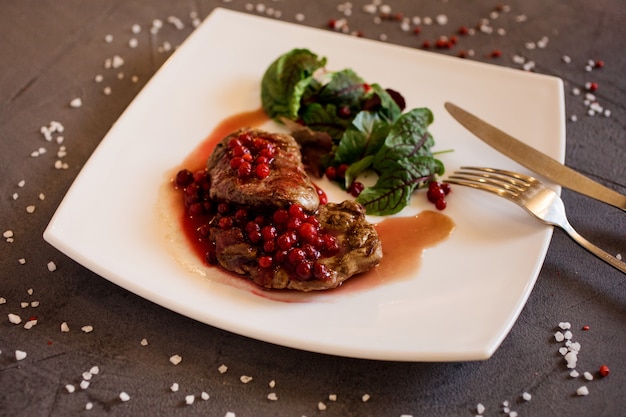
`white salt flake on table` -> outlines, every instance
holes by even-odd
[[[362,402],[367,402],[371,398],[369,394],[365,393],[367,394],[363,394],[361,398]]]
[[[119,395],[120,400],[124,402],[126,402],[130,400],[130,395],[125,392],[121,392]]]
[[[27,302],[21,302],[20,304],[21,308],[25,308],[29,306],[29,303]]]
[[[567,322],[560,322],[558,326],[563,330],[567,330],[571,329],[571,323]]]
[[[34,212],[36,208],[34,205],[28,205],[26,208],[26,212],[30,214],[34,213]]]
[[[327,406],[322,402],[318,402],[318,405],[317,406],[320,411],[326,410],[327,408]]]
[[[87,402],[85,405],[85,409],[87,410],[91,410],[93,407],[93,403],[91,402]]]
[[[587,387],[586,386],[582,386],[577,389],[576,394],[579,396],[585,396],[589,394],[589,391]]]
[[[0,304],[6,304],[7,300],[6,302],[6,298],[2,297],[0,297]]]
[[[75,97],[77,98],[72,99],[69,104],[71,108],[79,108],[81,107],[83,103],[81,98],[79,97]]]
[[[40,304],[40,302],[38,301],[32,301],[30,304],[31,307],[33,308],[37,308]]]
[[[130,48],[136,48],[138,46],[138,42],[137,38],[131,38],[128,44]]]
[[[246,384],[253,380],[253,377],[245,375],[243,375],[240,377],[240,381],[245,384]]]
[[[66,322],[62,322],[60,326],[60,327],[61,332],[69,332],[70,330],[68,324]]]
[[[18,361],[24,360],[27,356],[27,354],[25,351],[17,350],[15,352],[15,359]]]
[[[572,378],[576,378],[580,376],[579,372],[576,370],[572,370],[569,374],[570,377]]]
[[[268,385],[269,385],[270,388],[274,388],[276,385],[276,384],[275,380],[271,380]]]
[[[584,371],[583,376],[586,380],[590,381],[594,379],[593,375],[589,372],[585,372]]]
[[[56,271],[57,267],[55,263],[53,261],[49,261],[47,264],[47,267],[48,271],[52,272]]]
[[[228,369],[229,368],[225,365],[223,364],[218,367],[218,371],[222,374],[226,373]]]
[[[87,371],[86,371],[82,373],[82,377],[83,379],[88,381],[92,379],[93,376],[94,375]]]
[[[35,326],[37,324],[37,320],[36,319],[32,319],[32,320],[27,321],[24,326],[24,329],[28,330]]]
[[[75,386],[71,384],[67,384],[66,386],[65,384],[65,388],[68,393],[72,393],[75,392]]]
[[[179,389],[179,385],[178,383],[174,383],[170,386],[170,390],[173,392],[177,392]]]
[[[482,415],[485,411],[485,407],[482,403],[478,403],[476,406],[476,410],[479,415]]]
[[[86,333],[89,333],[93,331],[94,330],[93,326],[89,325],[87,325],[82,327],[81,326],[81,330]]]
[[[182,358],[180,355],[176,354],[169,358],[169,360],[173,365],[177,365],[181,363],[182,362]]]
[[[236,416],[234,412],[230,412],[230,411],[226,413],[225,416],[226,417],[236,417]]]
[[[210,397],[208,393],[203,391],[200,396],[202,400],[207,401]]]
[[[10,323],[15,324],[20,324],[22,320],[20,316],[12,313],[9,313],[8,315],[8,319]]]
[[[527,392],[523,392],[522,394],[522,398],[523,400],[528,402],[529,401],[532,399],[532,395],[531,394]]]
[[[114,38],[113,39],[113,35],[109,34],[107,34],[106,36],[105,34],[104,41],[107,43],[112,43]]]
[[[148,344],[148,342],[146,338],[143,338],[140,342],[141,346],[147,346]]]
[[[272,392],[267,395],[267,399],[271,401],[277,401],[278,399],[278,397],[276,393],[274,392]]]
[[[90,368],[89,373],[93,375],[95,375],[99,374],[100,370],[98,366],[94,366]]]
[[[188,395],[186,396],[185,397],[185,402],[187,405],[191,405],[193,404],[195,400],[195,396],[193,395]]]
[[[134,34],[137,34],[141,32],[141,26],[138,24],[133,24],[131,28],[131,32]]]
[[[557,331],[554,335],[556,341],[558,342],[562,342],[565,338],[563,333],[559,331]]]
[[[329,394],[328,399],[330,400],[328,401],[333,401],[333,402],[337,401],[337,395],[335,394]]]
[[[86,380],[82,380],[79,385],[81,389],[85,390],[86,389],[89,387],[90,383],[90,382]]]

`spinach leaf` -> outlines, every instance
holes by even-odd
[[[378,114],[370,111],[361,111],[356,116],[343,134],[336,150],[334,158],[334,163],[339,164],[343,163],[352,164],[367,156],[376,154],[384,143],[391,127],[390,123]]]
[[[261,99],[264,110],[270,117],[275,118],[282,116],[295,119],[299,110],[301,97],[310,82],[315,71],[325,66],[326,62],[325,58],[318,59],[317,55],[306,49],[294,49],[281,56],[270,65],[264,74],[261,85]]]

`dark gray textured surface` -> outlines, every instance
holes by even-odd
[[[0,1],[0,230],[13,230],[14,243],[0,242],[0,294],[7,302],[0,305],[0,416],[133,415],[196,415],[223,416],[230,411],[240,416],[475,416],[477,402],[486,406],[485,416],[504,415],[501,404],[507,399],[520,416],[566,415],[573,416],[624,416],[626,407],[626,277],[584,251],[559,231],[555,231],[540,277],[515,326],[491,359],[479,363],[398,363],[350,359],[298,351],[244,338],[188,319],[151,303],[104,280],[64,256],[43,241],[41,234],[71,183],[108,129],[170,53],[159,51],[165,40],[176,46],[191,32],[190,11],[203,18],[217,5],[256,14],[259,3],[280,12],[280,20],[296,21],[296,12],[304,13],[302,24],[323,28],[330,18],[343,18],[334,1],[309,2],[292,0],[257,2],[112,0],[76,1]],[[559,1],[519,0],[506,3],[512,9],[492,21],[494,28],[503,27],[507,33],[464,37],[448,54],[474,49],[473,59],[519,68],[512,58],[516,53],[536,62],[535,71],[564,78],[567,115],[578,115],[578,122],[568,121],[566,164],[621,192],[626,192],[625,59],[624,48],[626,12],[621,1]],[[496,1],[415,1],[389,0],[392,10],[408,16],[448,15],[448,24],[424,26],[419,37],[401,30],[398,22],[373,23],[372,16],[363,12],[364,1],[353,2],[349,26],[376,40],[384,33],[390,42],[419,48],[423,40],[453,34],[460,25],[473,26],[495,9]],[[626,255],[626,213],[565,190],[563,195],[572,224],[591,240],[610,251]],[[559,321],[571,321],[574,339],[582,344],[577,370],[593,372],[594,381],[570,378],[553,336]],[[54,170],[57,147],[43,141],[38,129],[56,119],[64,123],[68,170]],[[583,88],[587,81],[599,82],[598,101],[612,112],[611,117],[587,116],[583,97],[570,94],[573,87]],[[119,53],[125,60],[123,81],[103,70],[103,61]],[[37,317],[39,323],[29,331],[8,321],[8,313]],[[83,373],[96,365],[100,370],[86,390],[78,388]],[[142,25],[137,49],[126,46],[134,23]],[[105,96],[93,76],[106,73],[113,94]],[[146,34],[155,17],[166,23],[157,38]],[[606,67],[589,72],[584,69],[588,59],[603,59]],[[204,392],[211,397],[185,406],[185,395]],[[167,16],[178,16],[187,26],[179,31],[166,22]],[[528,49],[525,44],[546,37],[550,40],[545,48]],[[68,107],[69,101],[80,95],[84,103],[79,113]],[[613,371],[607,378],[598,378],[597,368],[604,363]],[[179,353],[184,362],[174,367],[167,358]],[[29,155],[43,145],[49,152],[35,159]],[[578,398],[575,390],[585,384],[590,395]],[[487,57],[496,48],[504,53],[498,60]],[[26,351],[27,359],[16,361],[15,350]],[[123,404],[117,395],[126,391],[132,398]],[[39,307],[21,307],[22,302],[40,301]],[[255,378],[249,384],[240,383],[241,374]],[[53,260],[59,269],[49,273],[46,264]],[[94,325],[92,334],[80,331],[82,325]],[[68,394],[65,384],[77,385],[77,392]],[[72,330],[62,334],[60,323],[67,322]],[[524,391],[533,395],[529,403],[520,398]],[[114,44],[103,42],[106,34],[114,35]],[[174,381],[181,385],[178,393],[169,390]],[[223,363],[229,367],[224,375],[216,369]],[[269,392],[276,392],[278,401],[267,400]],[[37,206],[33,214],[25,212],[29,204]],[[572,57],[569,65],[562,61],[563,54]],[[317,408],[320,401],[328,406],[323,412]],[[131,74],[139,77],[137,84],[130,81]],[[450,343],[454,343],[454,329],[450,329]],[[90,401],[94,409],[84,410]]]

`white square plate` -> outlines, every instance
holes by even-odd
[[[73,184],[44,233],[45,239],[65,254],[114,283],[160,305],[197,320],[242,335],[290,347],[330,354],[371,359],[413,361],[451,361],[487,359],[497,349],[517,318],[536,280],[550,241],[552,229],[535,222],[521,208],[487,193],[456,187],[448,199],[446,213],[457,225],[452,237],[425,252],[421,266],[411,278],[357,292],[306,295],[305,302],[283,302],[261,295],[245,286],[228,285],[215,268],[204,268],[200,262],[171,248],[182,243],[177,231],[158,201],[169,174],[201,143],[218,123],[230,115],[260,108],[260,81],[265,70],[274,59],[293,48],[307,48],[328,59],[329,69],[352,68],[365,79],[402,92],[409,107],[429,107],[436,117],[431,129],[436,141],[435,150],[455,150],[441,156],[449,173],[462,165],[489,166],[529,172],[475,138],[448,115],[442,104],[449,100],[473,112],[556,159],[563,162],[565,147],[564,106],[561,79],[416,50],[216,8],[162,67],[112,127]],[[413,198],[412,206],[399,215],[434,208],[422,198]]]

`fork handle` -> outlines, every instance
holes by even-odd
[[[622,272],[626,274],[626,263],[618,259],[614,256],[606,252],[590,242],[582,236],[568,224],[566,225],[562,225],[563,230],[575,241],[580,245],[598,257],[611,265]]]

